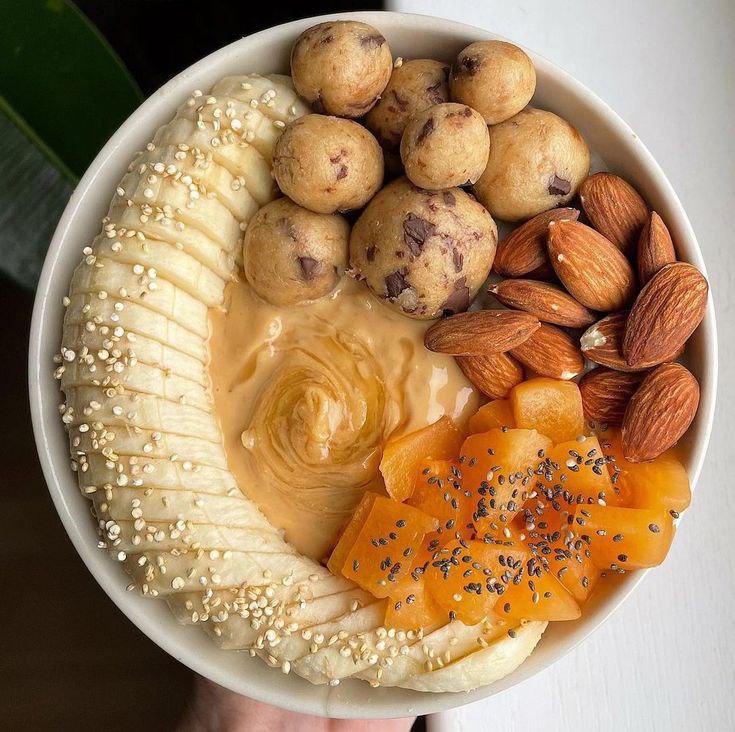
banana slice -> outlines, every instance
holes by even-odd
[[[165,218],[198,230],[212,243],[225,252],[232,252],[241,235],[240,223],[233,215],[215,196],[203,195],[172,178],[141,174],[137,170],[124,175],[110,206],[121,206],[130,207],[135,203],[141,217],[148,219]],[[228,275],[231,267],[224,270]],[[140,223],[137,228],[141,229]]]
[[[133,393],[116,394],[109,396],[101,393],[100,387],[69,387],[65,389],[66,397],[64,412],[71,412],[65,423],[71,425],[78,425],[91,420],[100,422],[113,429],[124,428],[147,430],[153,432],[174,432],[221,444],[221,434],[218,422],[213,415],[188,405],[162,399],[156,396]],[[200,363],[192,359],[192,363]],[[220,476],[216,476],[219,483]]]
[[[273,146],[286,124],[285,120],[274,119],[264,114],[256,105],[245,103],[231,97],[223,96],[210,96],[204,97],[200,104],[190,107],[188,102],[180,107],[176,116],[182,119],[189,119],[202,129],[211,131],[214,135],[223,131],[232,133],[237,138],[248,143],[256,149],[270,165],[272,161]]]
[[[122,301],[129,300],[136,301],[178,323],[205,339],[209,337],[208,308],[199,300],[158,275],[157,271],[145,270],[134,272],[132,267],[128,264],[96,256],[93,266],[80,266],[75,270],[70,289],[70,293],[98,293],[103,292]],[[150,283],[157,283],[151,288]]]
[[[133,229],[117,229],[115,224],[108,223],[112,228],[96,238],[92,245],[97,257],[130,264],[134,273],[146,274],[153,270],[157,276],[161,276],[193,297],[197,297],[208,307],[218,306],[223,302],[225,281],[191,254],[184,243],[149,238]]]
[[[310,111],[296,96],[288,77],[248,75],[223,78],[209,95],[194,93],[132,163],[113,199],[101,233],[85,251],[83,261],[73,274],[56,371],[66,398],[59,412],[69,433],[72,467],[77,471],[81,492],[92,501],[102,544],[125,567],[144,594],[163,598],[179,622],[201,625],[220,648],[248,650],[271,665],[296,672],[313,683],[335,683],[347,677],[429,691],[466,690],[494,680],[516,668],[536,644],[546,624],[529,622],[511,636],[490,625],[467,626],[453,621],[427,634],[383,628],[385,605],[321,565],[297,553],[240,488],[228,468],[208,377],[208,309],[223,304],[225,284],[234,278],[244,228],[258,207],[277,195],[270,168],[273,146],[284,125]]]
[[[205,341],[199,336],[176,322],[138,303],[127,302],[100,294],[80,293],[72,296],[65,314],[64,325],[80,325],[87,329],[95,328],[105,335],[112,334],[118,337],[142,336],[150,338],[198,359],[203,363],[207,363],[207,350]],[[64,357],[71,360],[68,354]]]
[[[176,118],[159,129],[154,138],[153,147],[175,146],[178,152],[194,151],[195,154],[211,154],[213,160],[231,173],[234,178],[243,182],[248,191],[259,204],[263,205],[276,197],[276,188],[271,172],[270,163],[249,143],[239,135],[229,129],[215,133],[210,129],[200,127],[191,119]]]
[[[124,337],[116,338],[111,333],[103,334],[97,329],[90,331],[78,324],[68,324],[63,330],[63,342],[80,344],[97,357],[98,361],[114,368],[116,363],[122,362],[126,369],[134,367],[138,362],[201,384],[209,384],[209,375],[205,365],[201,361],[159,342],[143,336],[136,336],[133,342]]]
[[[297,95],[293,89],[289,77],[272,75],[270,79],[256,74],[226,77],[217,82],[212,89],[212,97],[229,97],[240,101],[250,106],[255,102],[258,110],[272,119],[281,120],[287,123],[310,112],[309,108]]]
[[[257,211],[260,204],[250,193],[244,181],[215,161],[210,151],[205,152],[186,146],[187,150],[180,150],[176,145],[168,145],[140,153],[129,167],[129,172],[136,171],[143,176],[154,175],[172,179],[188,187],[192,191],[196,191],[200,197],[214,195],[220,203],[227,207],[237,221],[246,223]]]

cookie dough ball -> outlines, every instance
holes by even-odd
[[[296,91],[317,110],[344,117],[361,117],[375,104],[389,81],[393,66],[391,53],[385,38],[373,27],[365,23],[353,21],[331,21],[316,25],[303,32],[294,45],[291,56],[291,73]]]
[[[490,154],[485,171],[474,187],[477,198],[495,217],[507,221],[517,221],[531,218],[539,213],[569,202],[589,172],[590,154],[587,145],[577,130],[566,121],[551,112],[528,108],[503,123],[490,127]]]
[[[461,51],[452,69],[450,80],[451,97],[455,101],[466,104],[480,112],[489,126],[507,120],[525,107],[533,96],[536,84],[536,75],[532,61],[520,47],[502,41],[479,41],[471,44]]]
[[[473,183],[480,178],[488,161],[489,149],[489,138],[488,127],[480,114],[466,105],[451,103],[435,105],[414,115],[404,130],[400,149],[401,157],[407,177],[416,185],[425,189],[438,190]]]
[[[275,178],[282,192],[299,204],[317,213],[331,213],[361,208],[377,191],[383,182],[384,166],[382,150],[374,137],[358,123],[335,117],[314,114],[301,117],[290,124],[278,139],[274,148],[273,167]]]
[[[350,258],[351,274],[363,280],[376,296],[398,311],[414,319],[429,319],[466,310],[487,277],[495,255],[497,239],[497,228],[490,214],[472,197],[458,188],[430,191],[418,188],[404,177],[391,183],[376,195],[355,224],[350,237]]]
[[[441,62],[428,59],[415,59],[404,63],[393,70],[390,80],[379,100],[366,116],[365,123],[379,141],[384,150],[391,152],[398,152],[403,132],[412,115],[433,105],[449,101],[449,90],[448,86],[449,66]]]
[[[258,295],[273,305],[285,306],[318,299],[330,293],[335,287],[343,275],[347,264],[349,226],[341,215],[318,214],[301,207],[286,198],[280,198],[262,207],[249,223],[244,237],[243,252],[244,270],[248,281]]]

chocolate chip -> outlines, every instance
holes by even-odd
[[[479,58],[474,56],[465,56],[460,62],[459,73],[466,73],[471,76],[474,76],[479,70],[481,66],[481,62]]]
[[[377,249],[375,246],[371,246],[367,248],[366,253],[366,257],[368,262],[372,262],[374,261]]]
[[[450,315],[465,311],[469,306],[470,299],[469,294],[469,289],[466,285],[466,278],[462,277],[456,281],[453,291],[441,306],[444,315]]]
[[[469,107],[465,107],[463,114],[463,116],[468,117],[472,116],[472,111]]]
[[[444,191],[442,194],[443,201],[446,206],[451,207],[455,206],[456,202],[455,197],[452,192],[448,191]]]
[[[408,107],[408,101],[399,96],[399,95],[395,90],[391,90],[391,93],[394,98],[396,103],[401,111],[406,111]]]
[[[443,90],[446,83],[440,80],[426,88],[427,96],[429,100],[436,104],[443,103],[446,99],[446,95]]]
[[[414,256],[419,256],[427,239],[435,233],[436,229],[435,225],[413,213],[409,213],[404,220],[403,224],[404,236],[404,242]]]
[[[303,280],[310,281],[320,273],[321,267],[321,262],[311,257],[306,256],[304,257],[299,257],[298,259],[302,274]]]
[[[331,43],[335,37],[331,34],[328,35],[324,36],[320,41],[320,43],[325,45]]]
[[[339,153],[335,155],[330,157],[330,162],[334,164],[335,164],[339,163],[342,159],[343,157],[347,155],[347,151],[343,148],[341,148]]]
[[[387,296],[390,298],[397,298],[400,294],[402,292],[409,287],[403,274],[398,271],[396,271],[385,277],[385,281],[387,292]]]
[[[548,192],[552,195],[567,195],[571,190],[571,186],[570,181],[564,179],[554,174],[548,186]]]
[[[348,175],[348,166],[343,164],[340,166],[336,176],[337,180],[340,180],[344,178]]]
[[[360,44],[364,47],[373,47],[377,48],[383,45],[387,40],[380,34],[372,34],[370,35],[362,36],[360,39]]]
[[[425,123],[416,139],[416,145],[422,145],[426,138],[434,131],[435,125],[433,117],[430,117]]]
[[[462,253],[455,247],[452,254],[453,261],[455,272],[460,273],[463,267],[463,262],[464,258]]]

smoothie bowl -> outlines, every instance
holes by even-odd
[[[675,194],[641,142],[602,102],[551,64],[477,29],[434,19],[389,13],[361,13],[298,21],[236,42],[180,74],[140,108],[105,147],[80,183],[56,231],[39,287],[31,338],[30,389],[39,452],[55,504],[80,555],[108,594],[145,633],[192,669],[237,692],[300,712],[342,717],[390,717],[442,710],[491,695],[547,667],[593,630],[665,556],[703,462],[717,388],[714,319],[699,248]]]

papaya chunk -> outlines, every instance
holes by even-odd
[[[608,458],[607,467],[619,499],[614,505],[620,505],[632,508],[661,508],[671,511],[682,512],[689,506],[691,499],[690,483],[686,469],[677,456],[675,449],[671,449],[649,462],[633,463],[626,460],[623,456],[619,430],[610,429],[600,433],[600,441],[603,451]]]
[[[656,566],[663,562],[673,540],[674,530],[673,521],[669,513],[663,509],[640,509],[593,505],[586,505],[577,507],[574,517],[575,528],[589,545],[593,564],[602,569],[611,568],[625,570]]]
[[[509,399],[496,399],[484,405],[469,419],[468,428],[471,434],[487,431],[491,429],[504,427],[511,428],[515,427],[515,420]]]
[[[404,501],[411,496],[418,473],[422,463],[429,459],[441,460],[446,459],[455,459],[458,455],[462,440],[462,434],[451,419],[445,415],[432,424],[396,439],[389,440],[385,446],[380,464],[380,470],[388,494],[397,501]]]
[[[574,382],[543,377],[538,377],[523,382],[512,389],[510,398],[516,426],[520,428],[534,429],[545,435],[557,444],[571,440],[584,433],[585,424],[579,387]]]
[[[385,621],[386,627],[403,630],[422,630],[427,633],[443,624],[447,619],[447,614],[434,600],[428,590],[423,576],[415,578],[409,573],[396,587],[389,597]]]
[[[337,545],[328,564],[331,571],[340,573],[377,597],[382,598],[389,596],[400,580],[408,575],[415,555],[425,534],[436,529],[437,520],[419,510],[379,495],[372,499],[372,505],[367,513],[357,511]],[[355,533],[352,527],[356,522],[360,529]]]
[[[499,597],[513,580],[517,566],[521,567],[528,556],[528,549],[523,545],[508,546],[480,541],[452,540],[443,546],[429,564],[424,575],[428,589],[437,604],[445,610],[450,620],[455,618],[466,624],[475,624],[492,615],[494,607]]]
[[[535,472],[544,459],[545,452],[553,446],[551,440],[534,430],[522,429],[494,429],[487,432],[471,435],[463,443],[460,460],[461,485],[466,492],[470,493],[473,506],[472,520],[479,536],[486,534],[494,536],[513,520],[514,516],[521,510],[527,493],[532,490],[539,479]]]
[[[378,494],[373,492],[366,492],[359,503],[346,527],[344,529],[337,544],[329,558],[327,564],[328,569],[335,575],[341,574],[344,565],[349,551],[354,544],[359,534],[362,529],[366,519],[373,507],[375,501],[378,497]]]
[[[558,579],[551,573],[537,557],[532,557],[524,562],[524,566],[518,575],[519,579],[510,583],[498,600],[495,609],[499,616],[513,622],[536,620],[555,621],[572,620],[581,616],[581,610],[579,605]]]

